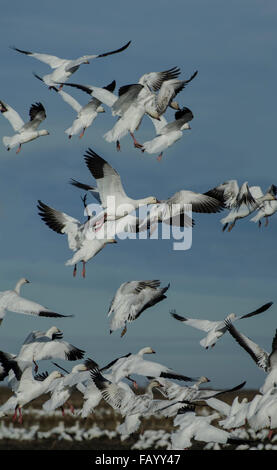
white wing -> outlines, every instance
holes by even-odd
[[[62,90],[58,91],[58,92],[66,103],[70,105],[77,113],[82,109],[82,107],[78,102],[77,100],[76,100],[70,95]]]
[[[107,208],[107,196],[115,196],[115,205],[120,204],[120,201],[125,202],[127,197],[122,185],[120,175],[102,158],[93,151],[94,150],[89,149],[85,155],[85,160],[89,170],[97,182],[97,186],[101,200],[102,207]]]
[[[222,322],[211,321],[198,319],[193,319],[184,317],[179,315],[174,312],[171,312],[172,316],[177,320],[182,322],[186,325],[188,325],[206,332],[208,332],[213,329],[217,326]]]
[[[15,131],[19,131],[24,125],[24,122],[17,112],[11,107],[7,104],[2,101],[0,101],[0,110],[3,115],[10,123]]]
[[[150,116],[148,115],[152,122],[155,128],[157,136],[158,135],[162,132],[161,131],[168,123],[164,116],[160,116],[159,119],[154,119]]]
[[[15,50],[17,50],[16,51],[32,57],[38,60],[47,64],[53,69],[57,68],[64,64],[68,62],[68,61],[52,55],[40,53],[36,53],[28,51],[21,50],[17,48],[13,47],[11,48]]]
[[[52,311],[37,303],[19,296],[16,292],[11,292],[4,308],[12,312],[17,313],[32,315],[42,316],[47,317],[63,317],[65,316]]]
[[[68,235],[68,240],[69,248],[74,251],[78,249],[83,240],[82,234],[86,224],[81,224],[78,220],[62,212],[48,206],[40,201],[38,202],[39,215],[49,228],[60,234],[64,234],[64,233]]]

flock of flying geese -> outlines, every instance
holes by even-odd
[[[85,351],[65,341],[61,330],[54,326],[45,332],[31,331],[17,354],[0,351],[0,382],[6,379],[14,394],[0,408],[1,416],[14,409],[13,419],[22,422],[22,407],[44,393],[50,392],[50,399],[42,406],[49,412],[59,407],[63,410],[67,402],[73,411],[69,398],[76,388],[83,394],[84,402],[80,412],[82,417],[88,416],[103,398],[125,418],[120,428],[122,435],[129,435],[138,429],[142,417],[157,413],[175,418],[174,424],[180,428],[172,437],[173,448],[185,448],[190,438],[197,438],[197,432],[201,434],[201,440],[216,442],[229,442],[231,429],[236,427],[234,410],[216,398],[226,391],[198,388],[210,380],[205,377],[188,377],[164,365],[144,359],[144,354],[155,354],[151,347],[142,348],[137,354],[130,353],[101,367],[89,357],[69,371],[58,366],[64,372],[38,373],[38,361],[59,359],[74,361],[84,359]],[[186,212],[186,207],[197,213],[216,213],[226,209],[230,212],[221,220],[224,229],[232,230],[237,220],[257,212],[251,220],[260,224],[263,217],[267,220],[277,209],[277,188],[273,183],[264,194],[259,186],[249,187],[247,181],[240,186],[236,180],[227,181],[202,194],[187,190],[180,190],[166,200],[160,200],[154,195],[136,199],[130,198],[125,192],[118,172],[90,147],[84,155],[85,164],[96,182],[95,186],[72,179],[72,185],[86,192],[82,200],[88,217],[84,223],[38,200],[38,213],[47,226],[58,233],[67,235],[69,248],[75,253],[65,264],[74,267],[72,275],[76,276],[78,262],[83,264],[82,275],[86,275],[86,263],[104,248],[107,243],[117,243],[116,237],[121,233],[151,230],[151,224],[166,223],[183,227],[193,227],[194,221]],[[48,64],[53,70],[51,74],[36,77],[56,93],[77,112],[77,117],[65,133],[70,137],[79,134],[80,138],[106,105],[117,119],[114,127],[104,134],[106,142],[114,142],[119,152],[123,136],[130,134],[136,148],[151,154],[158,153],[158,161],[162,158],[163,151],[181,138],[184,130],[189,129],[193,114],[188,108],[179,106],[174,98],[197,76],[196,71],[186,80],[179,80],[180,69],[176,67],[163,71],[144,74],[137,83],[121,86],[115,95],[115,81],[102,88],[91,85],[66,83],[73,73],[90,60],[121,52],[130,46],[130,41],[119,49],[97,55],[86,55],[74,60],[61,59],[47,54],[35,53],[15,48],[14,50]],[[271,307],[271,301],[252,312],[238,317],[232,313],[221,321],[215,321],[186,318],[172,311],[172,317],[182,323],[204,331],[207,335],[199,342],[204,348],[214,347],[217,341],[228,331],[242,347],[268,375],[251,410],[252,422],[267,397],[276,404],[277,338],[275,334],[270,355],[235,328],[234,322],[263,313]],[[133,322],[147,309],[164,300],[169,286],[161,287],[160,280],[126,281],[117,290],[108,309],[110,319],[110,333],[121,328],[121,336],[126,334],[127,324]],[[39,101],[30,107],[30,119],[26,124],[10,105],[0,100],[0,112],[8,119],[16,133],[11,137],[4,136],[3,142],[8,150],[17,147],[17,154],[23,144],[50,132],[37,129],[46,117],[45,107]],[[13,290],[0,292],[0,323],[8,311],[52,318],[67,317],[21,296],[21,287],[29,280],[20,279]],[[195,415],[195,405],[204,400],[215,410],[225,413],[231,423],[223,430],[209,424],[213,420]],[[134,134],[139,127],[145,114],[150,118],[157,133],[152,140],[140,144]],[[90,101],[83,107],[68,93],[64,92],[64,86],[74,87],[90,95]],[[144,394],[135,394],[136,382],[132,375],[141,375],[151,380]],[[91,213],[87,204],[87,194],[93,195],[99,205],[99,214]],[[146,205],[153,205],[153,209],[143,220],[136,215],[136,209]],[[163,115],[168,108],[175,109],[175,120],[168,123]],[[153,398],[153,388],[159,390],[164,397],[159,400]],[[193,386],[178,385],[172,381],[195,382]],[[230,390],[240,390],[244,382]],[[185,431],[189,429],[193,430],[189,438]],[[240,408],[236,399],[236,414]],[[108,203],[111,195],[114,204]]]

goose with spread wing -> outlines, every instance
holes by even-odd
[[[63,376],[59,371],[55,370],[51,374],[44,376],[44,380],[39,379],[37,380],[33,375],[32,366],[28,366],[24,371],[21,377],[16,391],[0,408],[0,412],[2,415],[11,409],[14,409],[14,414],[12,420],[16,422],[17,416],[19,412],[18,421],[22,425],[22,410],[23,406],[32,401],[43,394],[48,392],[50,386],[53,381]]]
[[[252,218],[249,220],[256,223],[258,222],[258,226],[261,227],[262,224],[261,219],[265,218],[265,222],[264,226],[267,227],[269,222],[268,218],[274,214],[277,210],[277,201],[273,200],[269,201],[265,201],[261,204],[257,210],[257,214]]]
[[[46,129],[38,130],[39,125],[46,119],[46,112],[44,106],[39,102],[32,104],[30,108],[29,113],[30,120],[25,123],[17,112],[12,107],[0,100],[0,111],[4,117],[8,120],[16,133],[11,137],[7,136],[3,137],[3,142],[8,151],[12,148],[18,146],[16,153],[18,153],[21,149],[22,144],[32,141],[41,136],[48,135],[50,134]]]
[[[105,111],[102,105],[101,101],[93,97],[85,106],[81,106],[79,102],[69,94],[61,90],[57,90],[59,94],[65,102],[69,104],[77,113],[77,117],[69,128],[65,130],[65,133],[68,134],[69,139],[71,139],[73,135],[79,134],[80,132],[79,138],[82,138],[86,130],[95,120],[99,113],[104,113]],[[105,87],[108,90],[113,90],[115,86],[115,81]]]
[[[70,249],[75,252],[72,258],[68,260],[65,264],[70,266],[74,266],[73,275],[75,278],[77,270],[77,264],[80,262],[84,263],[83,264],[82,276],[85,277],[85,266],[87,262],[97,254],[109,243],[117,243],[114,237],[110,238],[101,238],[101,236],[96,233],[90,222],[90,216],[88,216],[88,220],[82,224],[76,219],[43,203],[39,199],[38,204],[39,215],[47,226],[57,233],[62,234],[66,234],[68,238],[68,244]]]
[[[116,362],[111,368],[112,372],[115,382],[119,381],[119,378],[132,376],[130,375],[135,374],[141,375],[148,378],[157,378],[161,377],[178,380],[192,382],[196,381],[200,378],[195,378],[189,377],[174,371],[174,370],[162,364],[151,361],[145,360],[143,356],[146,354],[155,354],[155,351],[150,347],[144,347],[135,354],[129,354],[125,357],[119,358]]]
[[[15,288],[12,290],[8,290],[0,292],[0,324],[8,311],[12,312],[17,313],[42,317],[55,317],[60,318],[69,317],[72,315],[63,315],[55,312],[37,303],[30,300],[26,299],[20,295],[21,287],[25,284],[31,283],[25,278],[21,278],[16,284]]]
[[[120,412],[123,416],[137,414],[143,415],[149,408],[153,399],[153,388],[156,387],[161,386],[157,379],[152,380],[148,385],[145,394],[140,395],[136,395],[127,384],[122,382],[119,384],[112,382],[104,377],[101,373],[98,367],[94,367],[90,372],[92,380],[96,386],[101,392],[103,398],[111,407]]]
[[[85,55],[73,60],[64,59],[48,54],[32,52],[12,47],[12,49],[18,52],[34,58],[50,66],[53,70],[53,72],[42,77],[42,81],[50,88],[57,87],[58,83],[67,81],[72,74],[78,70],[81,64],[89,64],[90,60],[115,54],[123,51],[130,45],[131,41],[130,41],[120,48],[112,51],[99,54],[95,55]]]
[[[268,310],[274,302],[269,302],[252,312],[243,315],[238,317],[235,313],[230,313],[224,320],[220,321],[214,321],[184,317],[178,314],[174,311],[170,312],[173,317],[177,320],[181,322],[185,325],[188,325],[206,332],[207,334],[200,342],[201,346],[207,349],[210,347],[214,347],[217,341],[226,333],[227,329],[227,324],[230,324],[236,320],[247,318],[260,314]]]
[[[163,288],[160,287],[161,282],[158,280],[144,280],[142,281],[129,281],[122,284],[118,289],[112,300],[108,313],[108,316],[113,315],[110,324],[110,333],[120,328],[123,328],[121,335],[121,337],[127,332],[127,323],[135,320],[140,316],[142,312],[160,302],[166,298],[165,292],[169,289],[169,284]]]
[[[182,131],[187,129],[191,129],[189,123],[193,119],[193,115],[189,108],[184,107],[175,113],[175,121],[168,123],[164,116],[160,116],[160,120],[155,120],[150,117],[156,130],[157,136],[151,140],[143,143],[141,148],[142,152],[146,152],[150,154],[156,153],[160,152],[157,158],[159,162],[163,156],[163,151],[167,148],[171,146],[182,137],[183,133]]]
[[[2,381],[9,375],[9,384],[12,389],[16,390],[24,370],[33,363],[35,366],[36,373],[38,369],[37,361],[53,359],[60,359],[70,361],[75,361],[83,358],[85,351],[82,350],[63,339],[63,334],[61,330],[54,326],[53,326],[46,331],[31,331],[23,343],[17,355],[1,351],[0,352],[0,363],[3,370],[0,376],[0,381]],[[12,371],[12,375],[8,374]]]

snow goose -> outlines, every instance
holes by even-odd
[[[33,374],[32,370],[32,366],[28,366],[23,372],[19,383],[16,391],[0,408],[0,412],[5,413],[10,409],[14,409],[13,421],[16,421],[17,417],[17,413],[19,412],[18,422],[22,425],[22,407],[35,399],[45,393],[47,393],[50,386],[53,381],[63,376],[59,371],[54,371],[47,376],[46,375],[44,380],[36,380]]]
[[[2,101],[0,101],[0,110],[3,116],[9,121],[13,128],[16,133],[14,136],[10,137],[7,136],[3,137],[3,142],[6,147],[8,151],[12,148],[18,146],[16,153],[18,153],[21,149],[22,144],[32,141],[41,136],[49,135],[48,131],[44,129],[40,130],[37,129],[40,124],[46,119],[46,113],[43,105],[39,102],[31,105],[29,112],[30,120],[25,123],[16,111],[10,106]]]
[[[15,289],[0,292],[0,325],[8,310],[9,311],[16,313],[31,315],[42,317],[58,317],[56,318],[72,317],[72,315],[63,315],[52,311],[37,303],[24,298],[25,297],[20,296],[20,292],[22,285],[30,283],[26,278],[21,278],[16,284]]]
[[[127,322],[131,322],[137,319],[143,311],[155,305],[166,298],[165,292],[169,289],[169,285],[163,288],[160,288],[160,280],[144,280],[142,281],[129,281],[122,284],[118,289],[112,300],[108,313],[108,316],[114,314],[110,322],[110,333],[120,328],[123,328],[121,335],[121,337],[127,332]]]
[[[85,363],[75,365],[72,369],[71,372],[52,383],[49,389],[51,396],[52,397],[43,404],[43,409],[48,412],[50,412],[60,407],[64,416],[64,406],[66,403],[69,407],[73,415],[74,413],[74,408],[70,400],[71,395],[77,388],[77,384],[83,381],[83,373],[88,370],[88,368]]]
[[[102,238],[98,237],[93,228],[89,222],[89,216],[87,221],[82,224],[76,219],[43,203],[40,199],[38,202],[39,215],[49,228],[50,228],[57,233],[62,234],[66,234],[68,238],[68,244],[70,249],[75,252],[72,258],[68,260],[65,264],[70,266],[74,266],[73,275],[75,278],[77,270],[77,263],[82,261],[83,265],[82,275],[85,277],[85,264],[105,247],[109,243],[117,243],[114,238]]]
[[[127,196],[122,185],[120,176],[116,170],[105,160],[89,148],[85,155],[85,161],[88,168],[92,175],[96,180],[102,207],[104,210],[104,220],[115,220],[125,216],[136,210],[139,207],[152,204],[156,204],[159,202],[156,197],[151,196],[140,199],[133,199]]]
[[[57,90],[59,94],[65,102],[69,104],[77,113],[77,117],[69,128],[65,130],[66,135],[67,133],[70,140],[73,135],[80,133],[79,137],[82,138],[84,134],[86,129],[93,123],[99,113],[104,113],[105,109],[101,106],[101,102],[96,98],[92,98],[86,105],[82,106],[71,95],[67,93],[62,90]],[[115,81],[114,81],[105,88],[109,90],[113,90],[115,86]]]
[[[84,354],[84,351],[69,343],[63,339],[63,334],[61,330],[54,326],[53,326],[45,332],[37,331],[32,331],[25,340],[21,348],[18,356],[21,360],[28,361],[35,361],[48,359],[59,358],[64,360],[75,361],[83,358]]]
[[[226,322],[230,323],[236,320],[247,318],[257,315],[264,312],[270,308],[273,302],[269,302],[252,312],[243,315],[238,317],[235,313],[230,313],[224,320],[220,321],[214,321],[198,319],[189,318],[178,315],[174,310],[170,312],[173,317],[177,320],[181,322],[185,325],[188,325],[206,332],[208,334],[200,342],[201,346],[207,349],[210,347],[214,347],[217,341],[226,333],[227,329]]]
[[[66,341],[62,340],[63,336],[62,332],[57,327],[53,326],[45,332],[37,331],[32,331],[27,337],[22,345],[18,354],[16,355],[0,351],[0,361],[3,371],[0,375],[0,381],[2,381],[9,375],[9,385],[13,390],[17,389],[18,384],[25,369],[34,363],[36,372],[38,369],[37,361],[42,360],[47,360],[55,358],[71,361],[75,361],[83,358],[84,354],[84,351],[71,344]]]
[[[156,106],[159,116],[163,114],[169,106],[175,109],[180,110],[178,103],[173,100],[178,93],[184,89],[186,85],[194,79],[198,73],[196,70],[189,79],[185,80],[181,80],[174,78],[163,81],[156,98]]]
[[[117,360],[115,364],[111,368],[115,382],[124,377],[128,377],[134,374],[141,375],[148,378],[158,378],[160,377],[186,381],[195,381],[199,378],[192,378],[176,372],[172,369],[164,365],[151,361],[146,360],[143,358],[144,354],[155,354],[155,351],[150,347],[145,347],[140,349],[137,354],[131,354],[126,357],[121,358]]]
[[[87,417],[91,413],[92,413],[101,400],[102,399],[102,395],[100,391],[96,386],[90,376],[86,373],[82,373],[82,376],[86,379],[82,383],[78,382],[76,386],[77,388],[83,395],[84,402],[80,413],[82,417]],[[104,377],[112,382],[116,383],[120,386],[123,376],[118,376],[117,383],[115,380],[112,369],[110,370],[115,363],[122,358],[117,358],[103,367],[99,368],[98,364],[94,361],[90,359],[86,359],[85,364],[89,370],[93,369],[94,367],[98,367],[101,373],[102,372],[109,370],[111,371],[103,373]],[[137,388],[137,385],[135,381],[129,377],[126,377],[127,380],[131,381],[135,388]],[[128,385],[124,383],[124,388]],[[129,353],[128,355],[122,357],[126,357],[130,355]]]
[[[188,124],[193,118],[193,113],[187,108],[185,107],[175,113],[175,121],[168,123],[164,116],[160,116],[160,120],[155,120],[150,117],[154,125],[156,132],[157,136],[151,140],[143,143],[141,149],[142,152],[146,152],[151,154],[160,152],[156,160],[160,161],[162,157],[164,149],[165,149],[171,146],[182,137],[183,133],[182,131],[186,129],[190,129],[190,125]]]
[[[256,223],[257,223],[257,221],[260,228],[262,224],[260,219],[265,218],[265,227],[267,226],[269,222],[268,218],[274,214],[277,210],[277,201],[271,200],[273,201],[265,201],[260,205],[256,215],[254,217],[249,220]]]
[[[122,382],[120,384],[111,382],[102,375],[99,369],[95,366],[90,373],[92,379],[96,386],[101,392],[103,399],[113,408],[118,411],[123,415],[143,414],[148,410],[152,400],[153,400],[153,388],[161,385],[156,379],[151,381],[148,385],[145,394],[139,395],[135,395],[134,393],[128,385]]]
[[[43,82],[49,87],[52,88],[57,86],[57,83],[67,81],[70,76],[79,69],[81,64],[88,64],[91,59],[103,57],[124,51],[130,44],[132,42],[130,41],[120,48],[112,51],[96,55],[85,55],[73,60],[69,60],[60,58],[52,55],[46,54],[27,51],[12,47],[12,49],[16,51],[24,54],[34,58],[49,65],[54,71],[50,74],[48,74],[42,77]]]
[[[233,323],[226,319],[225,324],[226,328],[240,346],[250,355],[257,365],[259,367],[263,369],[268,375],[266,380],[264,384],[260,389],[260,393],[266,393],[269,388],[277,381],[277,329],[272,342],[272,348],[271,353],[267,352],[245,335],[240,332],[234,327]]]

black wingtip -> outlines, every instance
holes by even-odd
[[[67,360],[71,361],[75,361],[81,359],[83,359],[85,352],[85,351],[75,347],[73,347],[73,348],[70,352],[66,353],[66,356]]]
[[[174,319],[175,318],[177,320],[182,321],[186,321],[186,318],[177,314],[175,311],[171,311],[170,313]]]
[[[28,55],[32,54],[32,52],[19,49],[14,46],[10,46],[10,48],[18,52]]]
[[[99,365],[93,360],[91,358],[87,358],[84,362],[85,366],[90,370],[95,369],[93,368],[98,368],[99,370]]]
[[[38,315],[39,316],[45,317],[60,318],[67,318],[74,317],[74,315],[67,315],[59,314],[55,312],[49,311],[40,311]]]

